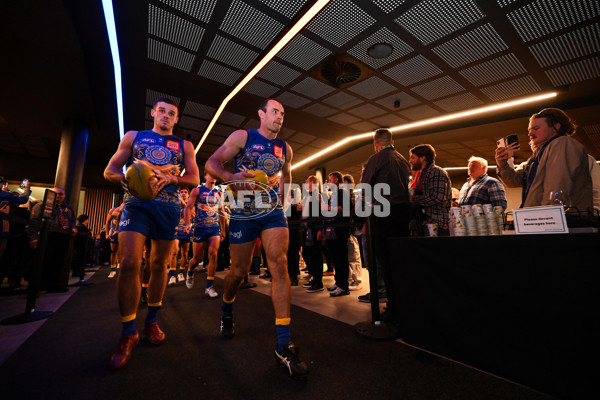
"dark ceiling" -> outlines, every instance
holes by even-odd
[[[527,116],[545,107],[564,107],[580,126],[577,137],[594,157],[600,157],[600,6],[597,0],[404,0],[332,0],[228,105],[196,157],[200,167],[234,129],[258,127],[257,108],[262,99],[275,96],[285,105],[286,119],[281,134],[292,146],[296,162],[346,137],[384,126],[393,126],[552,90],[561,91],[556,98],[501,112],[432,127],[407,130],[395,135],[396,148],[405,155],[410,147],[420,143],[432,143],[438,151],[437,163],[443,167],[465,166],[469,155],[485,156],[493,165],[494,140],[515,131],[525,145]],[[83,186],[104,186],[102,171],[119,142],[112,61],[100,1],[0,1],[4,58],[2,63],[0,107],[0,174],[13,181],[27,176],[32,182],[53,183],[64,120],[79,119],[91,126]],[[156,97],[169,96],[179,103],[182,115],[175,133],[197,144],[212,116],[228,93],[314,2],[303,0],[162,0],[140,1],[113,1],[120,50],[124,98],[125,130],[150,129],[149,106]],[[373,151],[369,139],[346,147],[294,170],[294,181],[301,181],[317,167],[360,175],[360,166]],[[323,67],[334,60],[359,76],[356,81],[334,86],[322,77]],[[375,43],[388,43],[394,51],[381,60],[368,56],[367,49]],[[526,148],[519,155],[528,157]]]

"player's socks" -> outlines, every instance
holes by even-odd
[[[122,317],[122,337],[131,335],[135,335],[137,331],[136,324],[136,314],[133,314],[128,316]]]
[[[233,304],[235,300],[235,297],[234,299],[230,301],[226,301],[224,297],[223,300],[221,307],[224,316],[225,315],[231,315],[233,312]]]
[[[213,286],[214,281],[214,277],[207,277],[206,284],[206,289],[207,289]]]
[[[176,270],[174,269],[169,269],[168,277],[170,277],[168,278],[176,276]]]
[[[278,340],[277,345],[278,351],[282,351],[285,345],[291,342],[290,326],[291,318],[276,318],[276,329]]]
[[[111,267],[111,271],[115,271],[116,273],[117,267],[116,269],[116,264],[111,264],[110,269]]]
[[[147,294],[148,284],[146,284],[142,283],[141,292],[142,296],[144,294]]]
[[[187,276],[193,276],[194,274],[193,270],[188,270],[187,272]]]
[[[157,322],[157,315],[162,306],[162,302],[157,302],[159,303],[149,303],[148,306],[148,310],[147,315],[145,319],[145,323],[146,325]]]

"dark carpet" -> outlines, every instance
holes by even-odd
[[[107,269],[101,269],[92,279],[93,285],[81,288],[31,337],[0,368],[0,389],[4,398],[43,399],[291,399],[337,398],[351,399],[547,399],[551,397],[473,369],[430,355],[397,342],[383,342],[366,339],[355,334],[351,326],[298,307],[292,307],[292,338],[300,350],[300,356],[310,364],[311,374],[306,383],[292,380],[274,361],[275,338],[273,309],[269,297],[249,290],[240,291],[235,304],[236,337],[229,340],[221,337],[218,331],[220,312],[220,297],[211,300],[203,295],[205,280],[196,275],[196,288],[189,290],[182,284],[167,289],[159,321],[167,336],[163,344],[156,347],[141,338],[129,363],[117,372],[108,371],[109,358],[116,346],[121,331],[115,291],[116,280],[107,280]],[[140,307],[137,320],[141,335],[146,307]],[[221,293],[222,281],[216,279],[216,287]]]

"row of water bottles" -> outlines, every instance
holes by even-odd
[[[474,205],[465,205],[458,207],[452,207],[450,211],[449,229],[451,236],[476,236],[499,235],[502,233],[504,221],[503,209],[499,206],[493,206],[489,204],[480,205],[479,203]]]

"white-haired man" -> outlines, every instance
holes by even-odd
[[[506,196],[503,184],[499,180],[489,176],[487,173],[488,163],[484,158],[472,156],[468,161],[468,172],[469,178],[461,188],[458,201],[458,205],[489,204],[496,206],[500,206],[504,210],[507,206]]]

